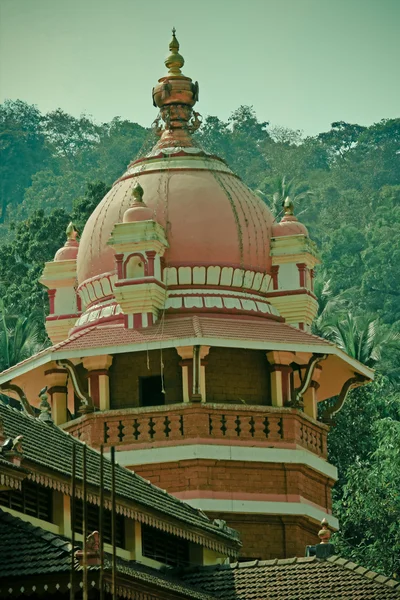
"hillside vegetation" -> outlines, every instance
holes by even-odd
[[[335,488],[335,511],[342,525],[335,542],[340,553],[388,575],[400,575],[400,198],[400,119],[386,119],[369,127],[341,122],[332,123],[330,131],[305,139],[300,132],[259,122],[253,110],[242,106],[225,122],[213,116],[207,117],[196,139],[199,146],[224,158],[235,172],[268,204],[276,217],[280,218],[282,201],[288,194],[294,201],[297,214],[319,246],[322,262],[317,274],[316,288],[320,303],[320,312],[315,324],[315,332],[331,339],[350,354],[377,369],[376,381],[367,387],[353,391],[330,433],[330,460],[339,467],[339,481]],[[48,309],[46,293],[37,282],[45,261],[52,258],[65,239],[65,228],[71,217],[80,230],[94,208],[132,159],[147,152],[155,142],[152,130],[118,117],[100,126],[87,116],[77,119],[59,110],[43,115],[36,108],[16,100],[0,106],[0,325],[0,367],[5,368],[47,343],[43,322]]]

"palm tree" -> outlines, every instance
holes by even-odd
[[[326,337],[350,356],[370,367],[374,367],[381,371],[385,371],[388,367],[389,363],[388,358],[388,353],[398,352],[400,349],[400,332],[395,331],[391,328],[386,328],[380,323],[379,319],[370,320],[366,317],[356,317],[351,312],[344,317],[339,318],[335,324],[329,325],[326,330]]]
[[[0,368],[3,370],[8,368],[27,358],[41,349],[39,341],[39,337],[40,331],[38,325],[33,318],[29,318],[13,314],[5,309],[3,301],[0,299]]]
[[[276,218],[282,213],[282,209],[284,202],[289,197],[296,206],[303,200],[314,195],[313,192],[308,189],[304,189],[304,185],[300,184],[293,179],[288,180],[286,176],[282,176],[277,179],[276,184],[277,191],[275,191],[272,197],[271,211]],[[301,215],[305,210],[297,214],[297,216]]]
[[[317,280],[315,290],[319,303],[319,312],[313,324],[313,333],[329,340],[346,353],[369,367],[373,367],[393,380],[400,378],[400,369],[398,368],[400,351],[400,332],[396,331],[391,327],[384,326],[378,318],[372,318],[368,316],[354,316],[351,305],[351,298],[354,294],[354,290],[347,290],[334,297],[329,280],[321,282]]]

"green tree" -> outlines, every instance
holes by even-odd
[[[342,497],[334,506],[341,523],[341,528],[334,540],[337,550],[343,555],[389,576],[400,577],[400,421],[387,417],[372,424],[370,434],[374,439],[376,448],[364,458],[358,458],[348,467]]]
[[[0,223],[4,223],[12,207],[16,207],[22,200],[26,189],[30,186],[34,173],[49,163],[50,155],[47,147],[42,125],[42,117],[37,108],[19,100],[14,101],[6,101],[0,108]]]
[[[0,369],[5,370],[30,356],[35,353],[41,348],[39,327],[38,323],[28,317],[20,316],[11,311],[6,310],[3,302],[0,300]]]

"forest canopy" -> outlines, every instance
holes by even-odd
[[[296,214],[307,227],[320,252],[322,263],[317,272],[316,289],[321,308],[315,323],[315,333],[329,338],[351,355],[377,369],[377,381],[365,388],[353,391],[330,433],[330,460],[339,467],[339,481],[334,490],[334,512],[340,517],[341,529],[335,541],[341,553],[383,573],[400,576],[400,349],[400,119],[385,119],[368,127],[341,121],[332,123],[330,130],[311,137],[303,137],[301,132],[259,121],[252,107],[240,106],[226,122],[209,115],[196,135],[196,143],[205,150],[219,155],[272,210],[276,218],[280,218],[282,201],[288,194],[294,202]],[[36,107],[19,100],[5,102],[0,108],[0,320],[0,368],[4,369],[47,343],[44,322],[48,309],[46,292],[38,282],[45,261],[51,260],[65,239],[65,229],[71,218],[81,230],[92,211],[131,160],[146,153],[155,142],[153,131],[136,123],[116,117],[109,123],[97,124],[90,116],[73,117],[59,109],[43,115]]]

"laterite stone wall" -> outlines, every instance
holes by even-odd
[[[205,495],[210,498],[214,494],[216,498],[231,494],[236,498],[251,499],[250,495],[255,495],[254,500],[262,500],[264,495],[279,496],[276,500],[284,501],[287,496],[301,496],[305,499],[327,510],[332,509],[331,489],[335,482],[303,465],[216,460],[194,459],[176,462],[156,463],[149,465],[137,465],[133,467],[136,473],[172,494],[180,494],[193,491],[210,492]]]
[[[214,513],[207,513],[211,519],[217,518],[226,521],[227,525],[239,531],[243,545],[240,553],[240,557],[247,560],[259,559],[264,560],[298,557],[305,556],[306,546],[315,544],[319,542],[318,533],[320,525],[300,516],[288,516],[260,515],[225,513]]]
[[[110,409],[136,407],[140,406],[139,387],[139,378],[160,375],[162,370],[161,362],[164,366],[163,370],[165,392],[165,404],[171,404],[183,402],[182,381],[182,370],[180,364],[180,358],[176,350],[172,348],[159,351],[115,354],[110,371]]]
[[[262,404],[266,405],[271,404],[270,395],[270,380],[266,355],[263,351],[230,348],[221,348],[215,347],[210,349],[209,354],[206,358],[205,372],[206,376],[206,390],[207,402],[215,403],[234,402],[258,405]]]

